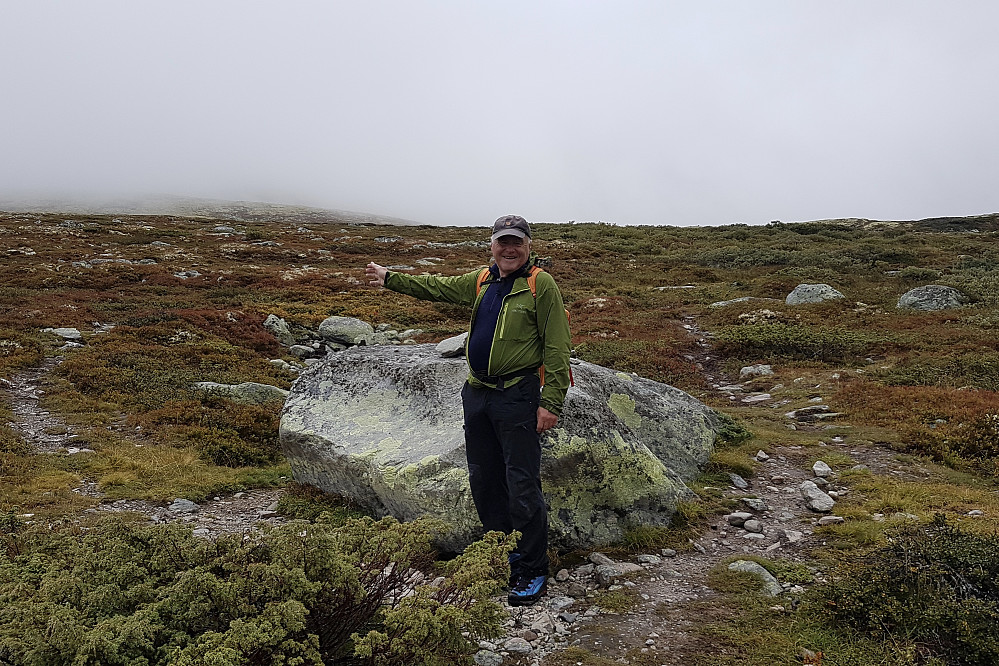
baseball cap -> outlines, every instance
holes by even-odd
[[[522,217],[514,215],[507,215],[497,219],[493,226],[491,240],[495,240],[506,235],[511,235],[522,238],[530,238],[531,234],[528,222]]]

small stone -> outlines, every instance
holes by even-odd
[[[662,559],[658,556],[651,554],[639,554],[636,559],[641,564],[647,564],[652,565],[661,563]]]
[[[749,519],[743,524],[743,528],[748,532],[760,534],[763,532],[763,527],[762,523],[758,520],[754,519]]]
[[[737,527],[742,527],[746,521],[753,518],[753,514],[746,512],[734,512],[724,517],[728,524]]]
[[[569,612],[563,612],[558,615],[559,619],[567,624],[571,624],[575,622],[577,618],[577,614]]]
[[[567,594],[572,597],[576,599],[582,598],[586,596],[587,592],[586,587],[581,584],[577,582],[573,582],[569,584],[567,590]]]
[[[733,473],[729,473],[729,477],[732,483],[737,489],[744,490],[749,488],[749,484],[744,478],[737,474]]]
[[[766,538],[766,536],[760,533],[746,532],[742,534],[742,539],[757,540],[762,540]]]
[[[550,608],[554,611],[559,611],[572,605],[575,600],[569,596],[561,595],[559,596],[553,597],[549,603]]]
[[[483,649],[479,651],[474,655],[473,660],[476,666],[501,666],[504,660],[502,656],[490,650]]]
[[[728,570],[737,571],[755,576],[763,581],[766,593],[772,596],[777,596],[783,592],[783,588],[773,575],[761,565],[755,562],[746,560],[738,560],[728,565]]]
[[[532,646],[524,639],[520,637],[514,637],[504,643],[503,647],[512,654],[523,655],[530,654],[533,650]]]
[[[168,508],[169,511],[175,513],[190,513],[197,512],[200,508],[198,504],[186,499],[176,499]]]
[[[602,553],[594,552],[589,555],[588,560],[592,563],[597,566],[606,565],[604,566],[610,565],[611,566],[615,564],[614,560]]]
[[[765,501],[761,499],[757,498],[741,498],[741,501],[755,511],[759,512],[763,512],[767,511],[768,507]]]
[[[759,364],[758,365],[746,366],[740,369],[740,379],[750,378],[757,376],[769,376],[774,374],[772,365]]]
[[[826,478],[832,473],[832,469],[828,464],[821,460],[814,462],[812,469],[813,473],[818,477]]]
[[[562,568],[558,571],[555,576],[555,580],[558,582],[564,582],[569,579],[570,575],[567,569]]]
[[[762,462],[769,460],[770,456],[766,452],[759,450],[755,457],[757,461]]]
[[[668,558],[675,558],[677,555],[677,551],[673,549],[669,548],[663,548],[660,552],[663,557]]]
[[[824,516],[818,520],[818,525],[822,526],[845,523],[845,519],[840,516]]]
[[[527,629],[521,633],[521,638],[529,642],[537,641],[539,637],[533,630]]]
[[[979,517],[984,516],[984,511],[982,510],[977,509],[969,511],[967,515],[971,517]]]
[[[814,482],[805,480],[800,487],[800,491],[807,507],[811,510],[816,512],[825,513],[831,511],[835,503],[834,499],[820,489]]]

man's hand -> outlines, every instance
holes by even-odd
[[[365,273],[370,285],[383,287],[384,285],[387,269],[384,267],[373,262],[370,262],[365,269]]]
[[[539,434],[547,431],[556,425],[559,417],[543,407],[539,407],[537,414],[537,431]]]

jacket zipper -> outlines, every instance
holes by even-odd
[[[505,331],[505,326],[508,309],[508,304],[507,299],[515,295],[528,290],[526,287],[517,291],[512,291],[504,297],[501,307],[500,322],[498,333],[499,338],[503,338]],[[496,339],[496,334],[494,334],[493,344],[490,349],[487,372],[492,372],[492,354]]]

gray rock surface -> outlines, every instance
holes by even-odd
[[[758,376],[766,376],[775,375],[771,364],[758,364],[756,365],[746,366],[740,369],[740,379]]]
[[[960,307],[968,302],[968,297],[955,288],[941,285],[927,285],[912,289],[901,296],[897,303],[897,309],[913,309],[923,311],[933,311]]]
[[[320,324],[318,331],[321,338],[328,341],[348,345],[371,345],[374,337],[374,329],[370,324],[359,319],[348,317],[333,316],[326,319]]]
[[[218,393],[235,402],[246,404],[262,404],[274,401],[284,402],[289,392],[285,390],[275,386],[251,382],[246,382],[234,385],[222,384],[211,382],[197,382],[194,387],[198,389]]]
[[[828,478],[832,473],[832,469],[828,464],[821,460],[820,460],[813,463],[812,470],[816,477]]]
[[[468,372],[464,359],[442,359],[431,345],[356,347],[325,358],[303,371],[293,386],[282,415],[280,433],[282,446],[297,480],[347,496],[374,513],[406,520],[429,514],[447,521],[452,531],[440,545],[457,551],[481,532],[470,494],[464,451],[460,389]],[[715,412],[684,392],[656,382],[582,362],[573,366],[576,385],[570,389],[558,426],[543,439],[542,479],[548,504],[552,546],[574,548],[616,542],[630,525],[667,525],[679,499],[690,496],[683,480],[693,478],[710,454],[719,421]]]
[[[58,328],[47,328],[42,331],[51,333],[66,340],[73,340],[78,341],[82,339],[82,334],[77,328],[63,327]]]
[[[799,284],[785,299],[786,305],[799,305],[820,303],[829,300],[834,300],[846,298],[843,294],[829,285],[820,283],[821,284]]]
[[[459,335],[448,338],[438,343],[435,350],[442,356],[446,358],[450,358],[459,357],[464,355],[465,344],[468,334],[467,332]]]
[[[290,346],[296,343],[295,337],[293,336],[287,323],[284,319],[270,313],[263,323],[263,327],[274,335],[280,343],[286,346]]]
[[[806,480],[800,486],[800,491],[806,505],[810,510],[821,513],[827,513],[832,510],[836,501],[823,491],[812,481]]]
[[[192,501],[185,499],[177,499],[169,505],[168,510],[173,513],[192,513],[196,512],[200,509],[199,505]]]
[[[756,562],[748,560],[737,560],[728,565],[729,570],[746,573],[755,576],[763,581],[766,593],[771,596],[777,596],[782,593],[783,588],[774,576],[761,565]]]

